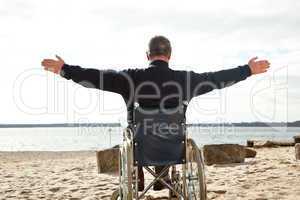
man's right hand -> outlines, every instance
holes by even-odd
[[[44,59],[41,64],[41,65],[45,67],[44,68],[45,70],[50,71],[54,73],[59,74],[61,70],[61,69],[65,63],[63,59],[57,55],[56,56],[57,60],[51,59]]]

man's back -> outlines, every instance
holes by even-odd
[[[67,79],[71,79],[75,82],[89,88],[95,88],[120,94],[124,99],[126,103],[128,111],[128,120],[132,120],[132,109],[135,102],[139,103],[142,107],[176,107],[184,101],[189,101],[194,97],[211,91],[214,89],[220,89],[229,86],[247,78],[251,73],[248,65],[240,66],[235,68],[216,72],[200,73],[196,73],[192,71],[177,71],[169,68],[168,62],[160,60],[153,60],[147,69],[130,69],[121,71],[107,70],[101,70],[85,68],[64,64],[60,74]]]
[[[134,85],[134,101],[139,103],[142,107],[155,107],[159,106],[166,107],[174,107],[184,100],[186,100],[186,75],[185,77],[186,72],[175,71],[169,68],[168,63],[163,61],[157,60],[152,62],[151,62],[149,67],[143,70],[138,70],[134,73],[132,78]]]

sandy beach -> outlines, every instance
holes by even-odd
[[[96,159],[95,152],[88,152],[81,151],[79,152],[0,152],[0,199],[6,200],[13,199],[68,199],[73,200],[86,199],[110,199],[110,195],[118,186],[118,178],[116,175],[102,174],[97,174]],[[295,200],[300,198],[300,162],[295,160],[294,147],[283,147],[279,148],[269,148],[257,149],[258,153],[256,158],[247,159],[245,163],[241,164],[221,165],[215,165],[207,167],[207,173],[208,195],[209,199],[215,199],[219,200],[224,199],[232,200],[239,199],[254,199],[258,200],[269,199],[286,199]],[[147,199],[164,199],[168,193],[166,189],[158,193],[151,191]]]

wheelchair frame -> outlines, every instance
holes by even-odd
[[[188,200],[207,200],[207,195],[205,179],[205,171],[202,153],[193,140],[189,138],[185,126],[184,122],[178,122],[184,125],[183,133],[184,131],[184,137],[182,142],[185,146],[184,153],[181,164],[166,165],[160,173],[156,174],[148,165],[146,166],[142,165],[142,168],[146,169],[154,178],[152,182],[139,194],[138,187],[138,164],[134,158],[134,145],[138,145],[134,140],[134,134],[132,128],[126,128],[123,132],[123,143],[120,147],[119,160],[119,189],[113,193],[111,200],[137,200],[142,199],[145,195],[157,181],[161,182],[165,187],[169,189],[169,199]],[[165,174],[171,167],[171,184],[167,183],[163,178]],[[187,103],[182,104],[182,109],[186,109]],[[138,102],[135,106],[135,110],[139,107]],[[181,165],[181,170],[179,170],[177,165]]]
[[[155,178],[139,195],[138,186],[138,166],[134,164],[133,141],[133,133],[130,128],[126,128],[123,133],[123,143],[120,147],[119,161],[119,189],[113,194],[111,199],[116,200],[118,199],[123,200],[137,200],[142,199],[151,188],[155,182],[159,181],[169,189],[169,199],[190,200],[207,200],[207,195],[205,179],[205,170],[202,153],[193,140],[187,138],[187,133],[185,134],[186,154],[185,162],[181,166],[181,171],[178,170],[176,165],[172,165],[166,166],[158,175],[148,166],[142,166]],[[170,167],[171,169],[171,184],[168,184],[162,177]]]

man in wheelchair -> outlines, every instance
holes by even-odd
[[[215,89],[221,89],[239,82],[252,75],[266,72],[271,64],[266,60],[259,60],[255,57],[249,60],[248,64],[243,65],[235,68],[214,72],[198,73],[191,71],[180,71],[171,69],[169,65],[172,50],[170,42],[165,36],[154,36],[150,41],[148,46],[147,57],[150,62],[148,68],[142,69],[129,69],[120,71],[110,70],[101,70],[81,67],[67,64],[57,55],[57,60],[51,59],[43,59],[42,64],[46,70],[56,73],[69,80],[70,79],[77,83],[89,88],[94,88],[117,93],[122,96],[126,104],[128,112],[128,123],[132,130],[137,132],[135,136],[136,145],[142,148],[135,148],[135,155],[137,160],[139,182],[138,183],[138,189],[143,191],[144,187],[143,165],[156,164],[150,162],[153,156],[150,151],[161,146],[166,147],[155,153],[156,161],[159,161],[155,168],[155,174],[160,174],[161,181],[154,182],[154,190],[161,190],[171,181],[168,175],[168,170],[165,166],[170,164],[170,162],[164,162],[170,157],[170,161],[176,161],[181,164],[183,156],[182,155],[185,140],[184,133],[184,127],[179,127],[175,135],[167,134],[167,137],[163,135],[164,127],[158,137],[151,137],[151,130],[149,128],[160,122],[155,119],[149,121],[152,117],[175,120],[175,125],[185,124],[184,118],[186,103],[190,101],[193,97],[207,93]],[[154,109],[158,109],[157,114],[150,115],[144,114]],[[168,112],[171,110],[176,118],[169,118]],[[148,120],[148,127],[140,125],[146,120]],[[136,109],[135,102],[139,104],[138,109]],[[149,134],[140,134],[140,129],[143,133],[147,132]],[[164,150],[169,154],[163,154]],[[161,154],[157,154],[157,152],[162,152]],[[177,118],[179,115],[182,119]],[[170,151],[170,147],[174,152]],[[139,124],[139,128],[136,128]]]

